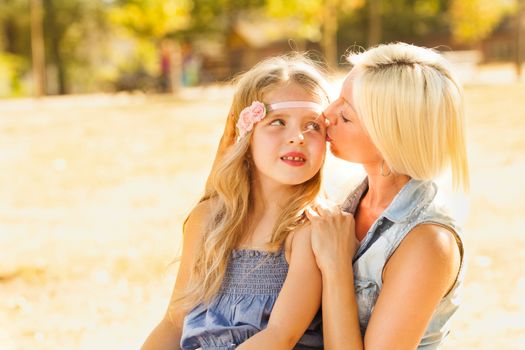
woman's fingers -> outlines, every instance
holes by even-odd
[[[312,221],[318,218],[319,218],[319,216],[318,212],[314,210],[311,206],[307,206],[305,212],[306,215],[309,220]]]

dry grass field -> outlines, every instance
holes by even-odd
[[[181,221],[198,198],[211,163],[231,97],[231,89],[211,87],[183,91],[180,96],[98,95],[0,101],[0,314],[0,350],[37,349],[137,349],[164,311],[176,270],[171,262],[179,250]],[[445,349],[523,349],[525,345],[525,226],[523,216],[525,209],[525,85],[501,84],[496,86],[479,85],[466,88],[472,184],[468,200],[456,200],[460,214],[464,217],[469,263],[464,299]],[[329,161],[328,168],[341,169],[336,161]]]

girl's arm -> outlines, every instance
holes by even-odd
[[[204,231],[204,225],[209,211],[210,201],[205,201],[200,203],[192,210],[184,227],[183,242],[183,246],[180,264],[176,280],[168,308],[163,318],[148,336],[141,349],[146,350],[180,349],[180,341],[182,333],[182,328],[183,320],[186,314],[185,310],[170,310],[169,306],[178,293],[186,287],[189,277],[194,257],[196,253],[198,244]]]
[[[311,247],[309,226],[295,232],[291,245],[291,254],[287,276],[272,311],[267,328],[256,334],[238,347],[239,350],[256,349],[292,349],[307,329],[319,309],[321,300],[321,275],[316,263]]]
[[[363,340],[360,335],[351,264],[347,255],[352,249],[346,248],[346,254],[344,246],[350,247],[355,244],[352,240],[354,233],[352,224],[350,230],[344,228],[344,221],[352,221],[349,216],[328,210],[321,210],[320,215],[310,212],[312,224],[312,241],[314,250],[323,275],[323,319],[325,347],[329,349],[415,349],[418,345],[437,305],[453,284],[459,269],[460,255],[457,243],[453,234],[443,227],[435,225],[421,225],[413,229],[403,241],[387,263],[383,272],[383,286],[373,311]]]

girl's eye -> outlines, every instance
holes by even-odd
[[[281,119],[276,119],[272,121],[268,124],[270,125],[277,126],[284,126],[285,124],[285,122]]]
[[[304,128],[308,131],[317,131],[321,130],[321,125],[313,121],[306,124],[306,128]]]

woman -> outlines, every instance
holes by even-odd
[[[319,208],[308,211],[312,225],[312,247],[323,278],[323,293],[322,297],[324,344],[329,349],[437,349],[447,333],[448,320],[458,307],[458,299],[463,277],[463,246],[454,220],[435,202],[437,187],[432,181],[450,165],[454,185],[466,188],[468,184],[468,170],[465,147],[462,91],[443,58],[432,50],[401,43],[378,46],[348,59],[354,65],[345,80],[339,97],[323,112],[329,123],[327,136],[333,154],[341,159],[362,164],[367,174],[366,180],[350,194],[342,206],[344,214],[337,208]]]

